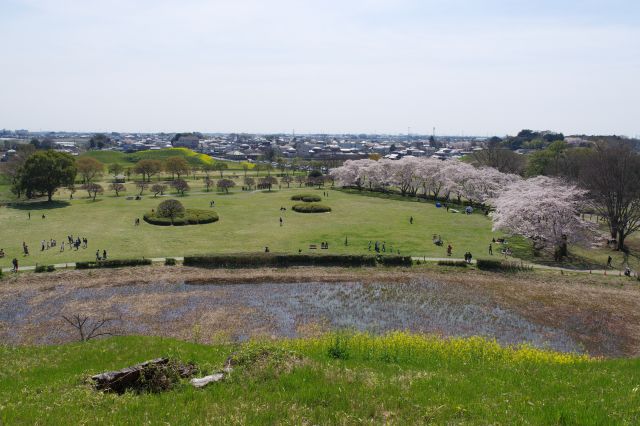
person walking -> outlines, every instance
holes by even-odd
[[[65,242],[66,241],[62,241],[61,244],[60,248],[60,252],[64,252]]]
[[[31,217],[31,214],[29,210],[28,214],[28,218],[30,221]]]
[[[107,259],[107,254],[106,250],[107,249],[103,250],[103,255],[102,259],[105,260]]]
[[[447,256],[449,256],[449,258],[452,254],[452,246],[449,244],[447,247]]]
[[[100,261],[101,260],[100,257],[100,253],[98,249],[96,252],[96,261]]]
[[[283,220],[281,216],[279,219],[280,226],[282,227],[283,225]]]
[[[412,223],[413,225],[413,216],[410,216],[410,221],[409,219],[411,225]]]
[[[18,272],[18,262],[17,258],[13,258],[12,263],[12,272]]]
[[[613,267],[612,266],[612,257],[610,256],[608,256],[607,265],[605,265],[609,268]]]
[[[489,254],[492,255],[493,255],[493,252],[492,245],[490,242],[489,247]]]

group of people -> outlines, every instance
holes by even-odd
[[[384,240],[381,244],[379,241],[375,241],[375,243],[374,243],[370,240],[368,243],[368,250],[371,251],[373,246],[374,251],[377,253],[384,252],[382,253],[387,252],[386,242]],[[394,247],[390,246],[388,251],[389,253],[393,253],[393,248]],[[399,249],[398,251],[398,255],[400,253]]]
[[[436,246],[441,246],[443,245],[443,241],[441,235],[439,235],[433,234],[432,239],[433,244],[438,245]]]
[[[464,258],[465,262],[470,264],[472,261],[472,255],[470,251],[468,251],[464,254]]]
[[[51,248],[56,247],[57,243],[58,242],[54,239],[50,239],[49,241],[43,240],[41,242],[41,251],[48,250]],[[62,246],[64,247],[64,242]],[[60,250],[63,251],[63,250],[64,249]]]
[[[100,251],[99,248],[96,252],[96,261],[107,260],[107,251],[105,250],[103,250],[102,254],[102,258],[100,255]]]
[[[71,234],[67,237],[69,249],[73,249],[78,250],[82,247],[84,249],[88,248],[88,239],[85,237],[82,238],[78,237],[74,238]],[[63,241],[60,251],[64,251],[64,243]]]

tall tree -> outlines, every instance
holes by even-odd
[[[580,174],[580,180],[583,186],[588,189],[595,209],[606,219],[611,237],[616,240],[618,250],[626,251],[625,241],[628,236],[640,229],[640,155],[636,153],[626,141],[602,141],[595,144],[595,148],[586,158]]]
[[[104,164],[94,158],[85,156],[77,159],[76,164],[78,172],[82,178],[85,185],[93,181],[94,178],[98,176],[103,172],[104,168]]]
[[[227,169],[228,167],[226,163],[220,162],[215,162],[213,166],[213,170],[219,171],[221,180],[223,176],[223,171]]]
[[[117,163],[113,163],[108,165],[108,171],[113,177],[115,181],[120,174],[121,175],[124,171],[124,167],[121,164]]]
[[[30,144],[19,144],[16,148],[16,154],[11,157],[8,161],[0,164],[2,174],[8,177],[11,184],[11,190],[19,199],[24,191],[20,183],[20,170],[26,161],[36,150],[34,146]]]
[[[59,187],[73,184],[77,173],[76,165],[73,157],[66,153],[50,151],[39,151],[35,153],[28,158],[20,169],[19,174],[19,184],[28,197],[32,197],[37,193],[46,193],[49,201],[51,201],[53,194]]]
[[[150,182],[152,176],[157,174],[162,171],[162,163],[158,160],[144,159],[137,162],[134,168],[134,172],[139,174],[145,179]]]
[[[189,170],[189,164],[183,157],[177,156],[173,156],[166,159],[164,166],[166,171],[172,174],[172,180],[177,174],[178,180],[183,175],[187,174]]]
[[[547,247],[554,248],[554,255],[557,261],[567,255],[567,243],[577,243],[590,240],[593,235],[593,225],[581,219],[578,213],[586,191],[575,186],[566,184],[557,179],[544,176],[540,176],[526,180],[521,180],[513,184],[493,201],[495,205],[495,211],[493,215],[493,230],[505,230],[533,240],[535,250]]]
[[[520,174],[524,171],[525,161],[524,156],[516,153],[509,149],[502,146],[498,141],[490,140],[487,144],[486,148],[480,151],[474,152],[471,156],[472,162],[476,165],[494,168],[504,173]]]

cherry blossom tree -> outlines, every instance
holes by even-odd
[[[579,209],[583,202],[586,191],[553,178],[539,176],[534,178],[514,182],[496,198],[492,200],[495,210],[493,214],[493,229],[506,231],[532,239],[535,249],[554,247],[556,261],[567,255],[567,244],[581,243],[590,241],[594,235],[593,225],[581,219]]]

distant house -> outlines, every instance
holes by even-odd
[[[229,152],[225,154],[225,157],[232,160],[245,160],[247,157],[243,152],[235,150],[236,151]]]
[[[178,140],[173,143],[174,148],[175,147],[183,147],[193,149],[197,149],[199,146],[199,139],[197,136],[193,135],[182,135]]]

